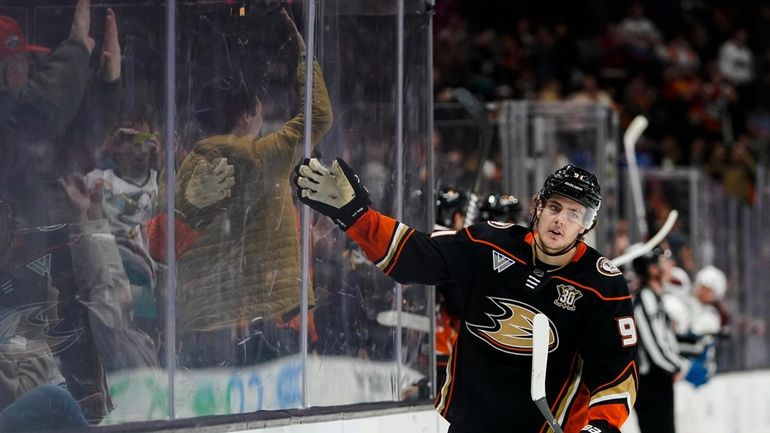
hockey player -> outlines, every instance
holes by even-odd
[[[462,292],[452,281],[436,285],[437,302],[438,300],[436,331],[436,353],[437,383],[442,384],[446,377],[446,369],[453,346],[458,334],[463,303]],[[455,230],[462,229],[464,221],[465,208],[467,201],[466,195],[452,187],[441,187],[436,202],[436,224],[433,231],[450,229]],[[518,223],[522,208],[520,201],[515,196],[508,194],[488,194],[481,202],[478,209],[476,222],[481,223],[489,221],[505,223]]]
[[[451,186],[443,186],[438,191],[435,204],[436,218],[434,230],[442,230],[446,229],[455,230],[462,228],[464,224],[464,216],[468,200],[466,194]]]
[[[436,400],[437,409],[450,423],[450,432],[491,432],[510,431],[538,433],[550,430],[529,397],[532,343],[532,319],[538,311],[550,318],[550,354],[546,384],[550,407],[565,433],[588,432],[618,432],[635,401],[637,384],[636,349],[637,337],[630,296],[624,279],[616,266],[580,240],[594,226],[601,202],[600,187],[594,174],[569,164],[549,176],[535,199],[530,229],[512,224],[489,222],[458,230],[424,234],[369,208],[368,194],[357,175],[339,158],[328,168],[315,159],[307,159],[297,167],[296,185],[301,202],[328,216],[358,244],[378,268],[401,283],[437,284],[453,280],[464,293],[461,329],[447,369],[447,378]]]
[[[507,223],[518,223],[520,215],[523,209],[522,205],[518,198],[513,195],[507,194],[489,194],[482,202],[479,208],[478,219],[479,222],[493,221]]]
[[[436,285],[436,313],[435,336],[436,366],[436,383],[442,384],[446,377],[446,370],[454,344],[458,334],[463,301],[461,292],[453,282],[446,282]],[[434,232],[445,230],[457,230],[462,229],[468,200],[466,194],[451,186],[442,186],[437,193],[435,204],[435,219]]]

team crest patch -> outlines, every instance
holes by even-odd
[[[574,287],[570,285],[561,284],[557,285],[558,295],[557,299],[554,302],[555,305],[570,311],[575,311],[575,303],[584,295],[579,290]]]
[[[532,354],[533,323],[534,316],[540,311],[531,306],[516,300],[494,297],[487,297],[493,308],[484,312],[486,318],[480,323],[475,324],[470,322],[465,323],[466,327],[470,333],[496,350],[510,354],[528,356]],[[559,337],[554,323],[549,321],[549,352],[555,351],[559,344]]]
[[[614,263],[605,257],[601,257],[596,264],[597,270],[602,274],[608,276],[614,276],[621,275],[620,270],[616,267]]]

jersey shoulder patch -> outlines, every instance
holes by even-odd
[[[616,266],[613,262],[605,257],[600,257],[596,263],[596,268],[598,272],[604,275],[611,277],[617,276],[622,274],[620,270]]]

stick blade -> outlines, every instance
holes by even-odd
[[[534,316],[533,323],[533,341],[532,364],[531,387],[531,395],[533,402],[544,398],[546,394],[545,390],[545,386],[550,330],[548,318],[543,313],[539,313]]]
[[[656,246],[662,242],[672,229],[678,217],[678,210],[671,210],[668,215],[664,223],[656,234],[638,248],[628,251],[621,255],[611,260],[617,268],[631,262],[636,258],[645,254],[650,251]]]

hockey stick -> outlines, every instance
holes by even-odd
[[[465,88],[460,87],[453,90],[452,95],[473,118],[479,129],[481,138],[479,158],[479,166],[469,196],[464,218],[464,226],[470,226],[474,222],[478,208],[479,193],[484,174],[483,171],[485,163],[490,155],[493,136],[493,129],[487,117],[486,109],[481,101]]]
[[[671,210],[660,230],[639,248],[629,251],[614,259],[611,261],[618,267],[628,263],[652,250],[656,246],[666,237],[673,227],[678,217],[678,211],[674,210]]]
[[[556,433],[564,433],[556,420],[549,407],[546,398],[545,384],[546,378],[547,361],[550,338],[550,331],[549,320],[543,313],[539,313],[534,316],[533,323],[533,340],[531,386],[531,398],[551,428]]]
[[[643,239],[647,237],[648,233],[648,229],[642,192],[642,184],[635,152],[635,146],[644,131],[648,125],[647,119],[640,115],[635,117],[626,130],[623,137],[625,153],[628,167],[629,180],[640,238]]]
[[[428,317],[413,313],[405,312],[401,311],[401,326],[406,329],[411,329],[423,332],[430,332],[430,320]],[[398,327],[398,310],[387,310],[378,313],[376,319],[379,324],[388,327]]]

